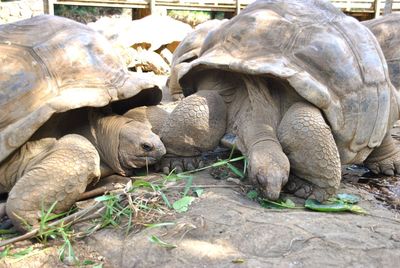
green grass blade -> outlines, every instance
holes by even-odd
[[[95,263],[94,261],[90,260],[84,260],[82,263],[83,266],[92,265],[96,264]]]
[[[31,246],[23,250],[17,252],[11,255],[10,256],[16,259],[21,259],[25,257],[30,253],[33,251],[33,246]]]
[[[184,189],[183,196],[186,196],[188,193],[192,185],[193,181],[193,176],[187,176],[187,182]]]
[[[0,229],[0,235],[16,234],[19,234],[14,230],[4,229]]]
[[[143,180],[136,180],[136,181],[132,183],[132,187],[135,188],[149,188],[153,189],[154,185],[151,183],[147,181]]]
[[[167,243],[161,240],[161,239],[154,235],[153,234],[150,238],[150,241],[162,247],[166,248],[170,248],[170,249],[178,247],[174,244]]]
[[[103,196],[99,196],[94,199],[95,201],[100,202],[108,201],[116,198],[114,197],[116,196],[110,195],[101,195]]]
[[[149,229],[157,228],[167,226],[171,226],[177,224],[174,222],[165,222],[161,223],[147,224],[143,225],[145,226]]]
[[[172,208],[172,206],[169,201],[166,195],[161,191],[159,191],[160,194],[163,200],[164,201],[168,208]]]
[[[232,164],[228,163],[227,164],[228,168],[237,176],[242,179],[246,178],[245,177],[244,173],[234,166]]]

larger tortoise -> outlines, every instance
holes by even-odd
[[[54,212],[66,211],[77,200],[88,184],[102,176],[112,173],[126,175],[131,169],[154,163],[165,153],[165,148],[159,138],[144,124],[122,116],[109,113],[110,108],[96,109],[83,107],[102,107],[119,100],[119,109],[136,104],[157,104],[161,98],[161,91],[152,77],[144,74],[129,73],[104,37],[87,26],[64,18],[44,15],[15,23],[0,26],[0,193],[9,192],[6,208],[8,215],[19,229],[25,228],[19,220],[23,219],[29,224],[36,224],[41,210],[48,208],[57,200]]]
[[[196,118],[198,129],[208,129],[208,133],[216,134],[208,137],[208,144],[217,144],[223,133],[231,133],[237,136],[237,148],[249,159],[249,178],[261,188],[267,198],[277,199],[282,188],[288,181],[287,188],[302,197],[314,197],[322,201],[335,193],[341,181],[341,164],[365,163],[377,172],[389,175],[400,174],[400,153],[389,134],[390,129],[399,116],[399,95],[389,80],[387,64],[378,43],[369,30],[353,18],[345,15],[328,1],[316,0],[259,0],[250,5],[238,15],[210,32],[205,38],[198,57],[185,57],[186,50],[176,49],[184,54],[174,56],[175,60],[171,79],[178,88],[171,88],[172,93],[183,92],[186,97],[170,116],[165,133],[160,134],[168,152],[186,156],[194,155],[205,149],[205,143],[198,145],[199,138],[197,133],[205,133],[187,127],[189,116],[197,117],[200,106],[212,119],[201,121]],[[178,142],[168,129],[173,129],[185,137]],[[191,47],[192,38],[181,42],[180,47]],[[292,175],[289,180],[289,168]],[[198,125],[206,123],[206,127]]]

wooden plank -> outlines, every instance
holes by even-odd
[[[73,0],[65,0],[59,1],[61,0],[56,0],[53,2],[53,6],[54,4],[61,5],[69,5],[82,6],[103,7],[107,7],[128,8],[149,8],[147,3],[137,3],[129,2],[123,3],[125,2],[109,1],[105,2],[95,1],[87,1],[81,0],[77,1]]]
[[[241,1],[240,0],[236,0],[236,8],[235,13],[237,16],[240,12],[241,8]]]
[[[180,10],[194,10],[213,11],[238,12],[254,1],[255,0],[214,0],[216,1],[208,0],[45,0],[49,2],[49,14],[50,10],[54,13],[54,4],[59,4],[83,6],[115,7],[128,8],[146,8],[154,11],[158,7]],[[337,7],[348,13],[358,13],[356,14],[365,13],[374,13],[376,17],[380,13],[384,6],[384,0],[331,0],[332,4]],[[400,11],[400,0],[393,0],[393,12]]]
[[[375,0],[374,5],[374,18],[376,18],[380,16],[380,6],[381,0]]]
[[[150,14],[155,14],[156,8],[156,1],[154,0],[150,0]]]

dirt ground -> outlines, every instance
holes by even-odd
[[[175,226],[146,230],[126,237],[120,232],[113,230],[104,230],[86,239],[87,244],[93,247],[110,262],[111,267],[279,267],[396,267],[400,261],[400,213],[387,209],[368,192],[360,190],[348,183],[344,183],[341,192],[354,193],[362,197],[361,206],[369,212],[367,216],[345,213],[340,214],[313,212],[301,209],[283,210],[274,210],[262,208],[256,203],[246,198],[240,190],[233,188],[221,188],[207,189],[204,195],[197,199],[188,212],[177,216]],[[196,177],[195,184],[233,184],[225,181],[217,181],[204,173]],[[153,234],[168,243],[176,245],[174,249],[167,249],[148,241]]]
[[[207,170],[196,174],[192,186],[201,185],[204,189],[203,195],[197,197],[186,213],[177,214],[162,221],[176,224],[157,228],[147,229],[126,235],[125,230],[115,229],[105,229],[73,244],[74,251],[82,264],[74,267],[119,267],[123,268],[140,267],[397,267],[400,262],[400,181],[395,177],[379,177],[366,173],[366,169],[354,166],[343,168],[343,182],[339,192],[358,195],[361,199],[359,205],[369,213],[365,215],[346,213],[329,213],[315,212],[304,209],[266,209],[248,198],[243,187],[231,181],[214,179]],[[57,250],[62,242],[58,241],[46,247],[30,241],[18,242],[16,251],[33,245],[35,250],[20,260],[8,257],[0,260],[0,267],[50,267],[71,267],[59,260]],[[289,195],[283,195],[290,198],[300,207],[305,201]],[[160,239],[165,245],[149,241],[152,236]],[[395,137],[400,137],[400,127],[393,132]]]
[[[236,187],[235,183],[213,179],[206,171],[195,176],[194,185],[215,185],[220,188],[205,188],[204,194],[195,200],[187,213],[177,214],[173,226],[149,229],[126,236],[123,230],[109,229],[102,230],[73,246],[80,260],[92,260],[97,264],[104,263],[103,267],[333,267],[396,267],[400,261],[400,215],[398,211],[388,208],[382,201],[378,201],[372,194],[347,179],[342,185],[340,192],[358,194],[362,200],[359,205],[369,212],[368,216],[346,213],[328,213],[314,212],[302,209],[266,209],[248,199],[240,188]],[[59,261],[55,246],[17,262],[13,262],[8,259],[0,261],[0,267],[68,267]],[[151,242],[149,238],[154,235],[169,244],[177,245],[175,248],[166,248]],[[301,205],[302,200],[291,197],[297,204]],[[80,267],[94,267],[90,265]]]

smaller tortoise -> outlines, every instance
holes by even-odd
[[[161,92],[154,77],[148,75],[131,73],[127,71],[107,40],[103,36],[86,26],[65,18],[44,15],[15,23],[0,26],[0,109],[0,193],[9,192],[6,207],[7,214],[17,228],[24,229],[21,219],[32,225],[36,225],[42,205],[47,209],[57,200],[54,212],[66,211],[76,201],[89,183],[103,176],[113,173],[127,175],[131,169],[154,163],[165,154],[165,148],[159,138],[144,124],[122,116],[108,113],[107,109],[93,108],[105,106],[112,102],[119,101],[120,109],[142,105],[157,104],[161,98]]]
[[[186,38],[176,50],[169,84],[171,92],[176,95],[182,92],[186,97],[171,114],[161,132],[161,138],[168,152],[187,157],[200,153],[208,146],[216,145],[224,133],[231,133],[237,136],[237,147],[249,160],[249,178],[269,199],[277,199],[282,188],[288,182],[287,189],[304,198],[309,197],[325,200],[337,192],[341,179],[341,164],[358,164],[365,163],[376,172],[388,175],[400,174],[400,150],[394,143],[389,131],[399,116],[399,93],[390,82],[386,61],[377,41],[368,29],[353,18],[345,15],[326,0],[259,0],[250,5],[238,15],[209,32],[202,43],[194,38]],[[176,139],[177,132],[183,137]],[[200,51],[194,54],[190,51]]]

